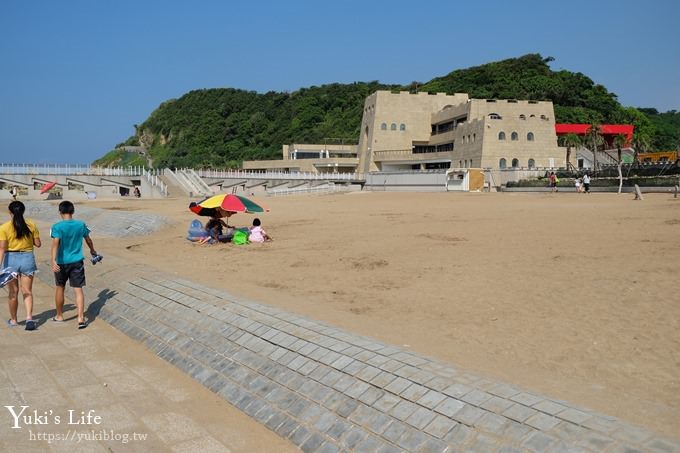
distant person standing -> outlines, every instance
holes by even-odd
[[[587,173],[583,175],[583,184],[585,193],[590,193],[590,185],[591,179]]]
[[[51,249],[51,256],[52,270],[54,271],[56,288],[55,295],[56,314],[52,321],[63,322],[64,293],[67,280],[74,291],[77,311],[78,329],[84,329],[88,325],[84,315],[84,294],[83,289],[85,282],[84,256],[82,250],[82,241],[86,242],[93,257],[97,257],[92,240],[89,235],[90,231],[84,222],[72,218],[75,211],[73,203],[69,201],[64,201],[59,204],[59,211],[62,221],[54,224],[51,229],[52,244]]]
[[[12,197],[13,201],[16,201],[17,199],[18,191],[17,186],[12,186],[9,190]]]
[[[142,197],[141,196],[141,193],[139,188],[140,187],[136,186],[134,188],[134,196],[138,198]]]
[[[551,192],[557,192],[557,186],[558,180],[557,176],[554,172],[550,172],[549,179],[550,186],[551,188]]]

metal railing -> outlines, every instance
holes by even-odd
[[[166,184],[160,179],[158,172],[144,171],[144,175],[152,187],[158,187],[163,196],[168,197],[168,188]]]
[[[213,193],[212,189],[208,186],[205,182],[192,168],[186,168],[181,171],[186,178],[199,189],[200,193],[206,195]]]
[[[173,173],[177,182],[189,192],[190,194],[199,195],[201,194],[201,190],[192,183],[184,173],[181,169],[176,169],[174,173]]]
[[[405,149],[403,150],[388,150],[374,151],[373,156],[373,160],[382,162],[387,161],[412,161],[432,159],[451,158],[453,150],[447,151],[440,151],[416,152],[412,149]]]
[[[0,174],[49,175],[80,175],[103,176],[142,176],[147,169],[142,166],[117,167],[111,168],[87,165],[88,164],[24,164],[0,163]]]
[[[345,180],[349,181],[359,179],[357,173],[341,173],[333,172],[325,173],[303,172],[267,171],[266,172],[243,170],[215,170],[201,169],[199,170],[194,170],[197,175],[201,177],[231,179],[237,178],[242,179],[265,179],[274,180],[278,179],[293,180]]]
[[[343,190],[348,190],[346,186],[342,185],[335,185],[333,182],[328,185],[319,186],[313,187],[305,187],[307,186],[299,187],[267,190],[266,193],[269,196],[280,196],[300,194],[309,193],[332,193],[337,192]]]

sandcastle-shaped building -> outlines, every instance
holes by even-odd
[[[356,172],[362,174],[377,171],[392,171],[455,168],[498,168],[520,167],[527,168],[564,166],[564,153],[558,148],[553,105],[551,101],[536,101],[472,99],[465,93],[443,94],[377,91],[365,99],[359,144],[333,143],[284,145],[282,160],[272,161],[244,161],[244,170],[278,170],[324,172]]]

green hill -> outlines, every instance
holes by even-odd
[[[163,102],[142,125],[135,125],[136,134],[120,145],[145,145],[156,167],[179,167],[188,166],[213,168],[236,167],[244,160],[279,159],[282,144],[323,142],[325,138],[339,138],[357,142],[365,97],[377,90],[404,90],[454,93],[464,92],[475,98],[492,98],[550,100],[554,102],[557,122],[602,123],[632,122],[653,146],[657,144],[655,132],[659,122],[650,120],[650,112],[643,113],[633,107],[622,107],[614,94],[581,73],[550,70],[549,63],[553,58],[544,58],[537,53],[524,56],[455,71],[425,83],[415,82],[405,86],[382,84],[376,81],[347,84],[332,84],[301,89],[292,93],[269,92],[264,94],[230,88],[194,90],[179,98]],[[114,151],[94,162],[98,165],[115,165],[126,160],[123,151]],[[678,135],[679,125],[670,126],[670,136]]]
[[[652,124],[654,130],[654,134],[652,138],[651,148],[654,150],[663,151],[680,150],[680,112],[673,110],[663,113],[658,112],[655,108],[640,108],[640,110],[648,117]]]

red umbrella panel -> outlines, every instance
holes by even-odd
[[[54,182],[49,182],[44,185],[43,186],[40,191],[40,194],[43,194],[47,192],[54,187],[57,183],[56,181],[52,181]]]

